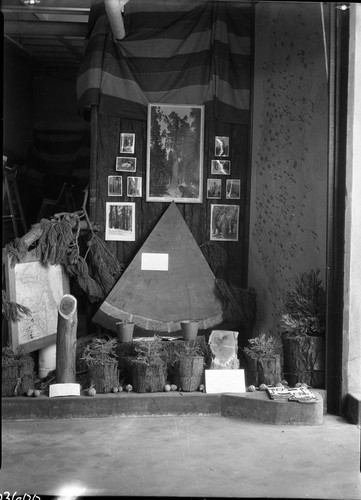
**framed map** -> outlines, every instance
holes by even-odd
[[[9,257],[7,261],[6,270],[6,285],[9,300],[27,307],[31,312],[30,316],[23,316],[21,320],[16,322],[9,321],[9,334],[10,346],[14,350],[21,346],[29,353],[56,342],[58,314],[58,306],[63,295],[69,293],[69,279],[61,265],[43,265],[33,252],[29,252],[23,260],[12,268]]]

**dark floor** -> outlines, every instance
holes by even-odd
[[[70,419],[52,419],[2,422],[2,468],[0,474],[0,492],[57,496],[143,496],[268,498],[361,499],[360,460],[360,428],[338,417],[326,415],[322,425],[308,426],[273,425],[249,422],[217,415],[117,417]]]

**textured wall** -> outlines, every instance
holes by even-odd
[[[258,296],[258,315],[255,333],[267,329],[277,334],[283,295],[292,284],[292,280],[297,273],[318,267],[324,277],[326,252],[327,154],[327,90],[323,30],[320,4],[304,4],[280,2],[259,4],[256,8],[254,106],[249,266],[249,285],[256,289]]]
[[[360,298],[361,282],[361,173],[359,162],[361,154],[360,136],[361,132],[361,97],[359,91],[361,81],[361,4],[351,6],[350,17],[351,21],[350,26],[350,65],[349,69],[350,79],[348,94],[349,104],[347,170],[346,177],[346,188],[345,239],[345,251],[344,316],[344,337],[343,352],[344,379],[347,385],[346,390],[361,399],[361,302]]]

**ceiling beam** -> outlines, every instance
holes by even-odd
[[[6,21],[4,24],[4,34],[11,36],[20,36],[29,37],[33,36],[40,37],[73,36],[78,36],[85,37],[88,29],[86,24],[82,23],[49,22],[37,21]]]

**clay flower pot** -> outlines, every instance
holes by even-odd
[[[128,322],[126,323],[122,322],[118,322],[117,324],[116,322],[117,330],[117,337],[119,342],[128,342],[132,341],[133,337],[134,327],[135,326],[133,322]]]
[[[186,341],[196,340],[198,332],[198,321],[188,320],[180,322],[183,339]]]

